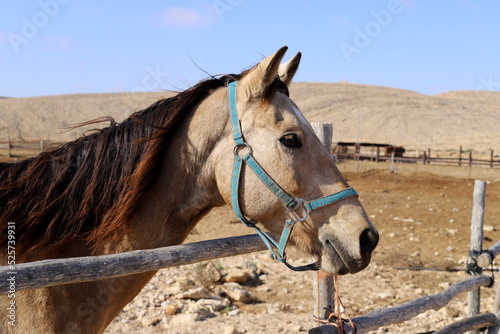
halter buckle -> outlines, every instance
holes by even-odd
[[[296,198],[295,200],[294,198],[295,205],[291,208],[287,208],[286,213],[286,215],[289,221],[293,224],[304,221],[308,218],[309,214],[309,210],[304,205],[305,201]],[[301,217],[296,211],[300,208],[303,210],[304,214],[305,215]]]

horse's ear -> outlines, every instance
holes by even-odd
[[[284,46],[273,55],[264,59],[256,66],[252,69],[242,78],[238,88],[246,92],[248,99],[262,97],[266,89],[275,79],[278,74],[278,70],[280,66],[280,63],[288,47]]]
[[[288,86],[292,80],[299,66],[301,58],[301,53],[299,52],[296,56],[291,59],[287,62],[280,65],[279,67],[278,74],[281,80]]]

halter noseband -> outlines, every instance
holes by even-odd
[[[315,210],[350,197],[358,196],[357,192],[352,188],[347,188],[339,192],[322,197],[314,200],[308,201],[292,197],[275,182],[259,164],[252,155],[253,151],[251,147],[245,140],[243,136],[236,106],[236,81],[229,83],[229,92],[230,114],[235,144],[233,151],[235,157],[234,162],[232,175],[231,198],[233,209],[239,220],[245,225],[254,229],[264,242],[270,251],[273,258],[277,259],[291,269],[297,271],[314,270],[318,270],[319,266],[316,262],[311,264],[297,267],[290,265],[286,260],[285,248],[294,226],[298,222],[305,221],[311,211]],[[278,198],[283,203],[286,208],[286,221],[280,239],[278,243],[258,227],[256,226],[257,222],[251,219],[247,219],[241,211],[239,203],[239,188],[243,163],[246,163],[250,168],[259,178]],[[304,214],[302,216],[296,211],[300,208]],[[239,155],[240,151],[247,151],[243,155]]]

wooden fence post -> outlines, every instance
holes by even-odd
[[[326,146],[329,151],[330,152],[331,152],[333,133],[333,127],[332,123],[311,123],[312,126],[316,134],[322,143]]]
[[[334,311],[334,276],[323,271],[321,270],[313,272],[313,315],[320,319],[327,319],[330,313]],[[329,151],[331,152],[332,139],[333,135],[333,125],[330,123],[312,123],[312,126],[316,134]]]
[[[395,152],[394,149],[391,153],[391,172],[395,173],[397,172],[395,162]]]
[[[463,150],[462,145],[460,145],[459,154],[459,160],[458,165],[461,166],[462,164],[462,156]]]
[[[484,216],[485,198],[486,182],[476,180],[474,185],[473,198],[473,203],[471,227],[471,241],[469,258],[468,262],[469,276],[476,276],[481,274],[481,269],[477,264],[477,257],[482,253],[483,232]],[[468,312],[467,316],[470,317],[474,316],[480,313],[480,288],[476,288],[468,292]],[[478,334],[479,330],[474,330],[467,332],[470,334]]]

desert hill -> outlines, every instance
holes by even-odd
[[[334,124],[334,141],[357,141],[383,143],[402,145],[409,149],[457,149],[461,145],[466,149],[485,151],[491,149],[500,152],[500,92],[480,91],[456,91],[430,96],[411,91],[393,88],[357,84],[339,83],[298,83],[291,85],[291,96],[311,122],[330,122]],[[111,116],[119,121],[136,111],[144,108],[159,99],[174,95],[168,91],[155,93],[122,93],[69,95],[0,99],[0,140],[6,140],[8,136],[16,140],[34,140],[67,141],[81,135],[81,129],[64,132],[65,127],[103,116]]]

